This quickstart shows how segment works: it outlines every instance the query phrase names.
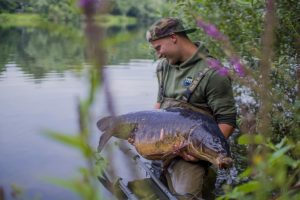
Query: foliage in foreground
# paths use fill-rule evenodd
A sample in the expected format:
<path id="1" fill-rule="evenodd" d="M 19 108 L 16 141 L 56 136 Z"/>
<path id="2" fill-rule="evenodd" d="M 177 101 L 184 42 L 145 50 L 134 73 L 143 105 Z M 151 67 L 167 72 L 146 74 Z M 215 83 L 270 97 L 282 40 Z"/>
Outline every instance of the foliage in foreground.
<path id="1" fill-rule="evenodd" d="M 239 143 L 245 145 L 255 145 L 256 147 L 255 151 L 252 157 L 251 163 L 245 171 L 239 175 L 240 182 L 244 182 L 243 184 L 239 184 L 233 187 L 228 185 L 224 187 L 225 193 L 223 196 L 218 198 L 218 200 L 241 199 L 249 200 L 252 199 L 268 199 L 295 200 L 300 198 L 300 194 L 299 190 L 300 186 L 299 180 L 300 166 L 299 154 L 300 146 L 300 142 L 295 142 L 283 137 L 280 143 L 274 144 L 270 141 L 260 135 L 255 136 L 255 138 L 252 138 L 248 135 L 244 135 L 239 138 Z"/>
<path id="2" fill-rule="evenodd" d="M 101 198 L 97 177 L 100 176 L 105 164 L 104 160 L 93 148 L 90 141 L 91 139 L 90 123 L 91 119 L 91 108 L 95 99 L 95 94 L 101 83 L 102 79 L 102 68 L 105 62 L 104 52 L 100 44 L 103 43 L 103 30 L 97 25 L 93 19 L 95 13 L 90 9 L 96 6 L 94 1 L 80 1 L 80 4 L 86 17 L 85 35 L 87 44 L 87 54 L 88 58 L 93 64 L 89 69 L 88 74 L 90 83 L 87 97 L 84 99 L 80 99 L 78 105 L 78 114 L 79 118 L 78 122 L 79 126 L 79 133 L 74 136 L 69 136 L 59 133 L 50 132 L 48 136 L 64 144 L 72 147 L 81 152 L 83 157 L 86 162 L 86 166 L 79 169 L 79 177 L 70 180 L 52 179 L 51 181 L 72 191 L 77 194 L 81 199 L 98 200 Z"/>
<path id="3" fill-rule="evenodd" d="M 299 199 L 300 172 L 299 137 L 300 129 L 299 78 L 299 33 L 300 27 L 298 22 L 300 9 L 299 1 L 280 1 L 276 2 L 271 0 L 265 1 L 219 1 L 193 0 L 185 1 L 177 0 L 172 11 L 168 15 L 178 16 L 191 25 L 195 23 L 202 29 L 201 38 L 211 51 L 213 56 L 217 55 L 220 60 L 229 65 L 231 76 L 239 87 L 244 86 L 250 90 L 256 102 L 252 103 L 239 102 L 240 122 L 242 135 L 239 139 L 240 144 L 246 145 L 248 152 L 248 168 L 240 174 L 240 182 L 235 186 L 225 186 L 226 194 L 218 199 Z M 212 63 L 217 68 L 225 69 L 221 63 Z M 216 26 L 207 21 L 217 24 Z M 291 7 L 286 7 L 287 3 Z"/>
<path id="4" fill-rule="evenodd" d="M 225 186 L 226 194 L 218 199 L 299 199 L 299 181 L 300 177 L 299 166 L 300 149 L 299 142 L 299 126 L 300 111 L 299 95 L 296 86 L 296 68 L 299 64 L 297 60 L 298 56 L 296 43 L 298 35 L 299 24 L 296 24 L 298 17 L 296 12 L 299 7 L 299 3 L 295 2 L 294 6 L 286 7 L 283 1 L 276 4 L 277 8 L 277 20 L 284 22 L 277 25 L 275 49 L 272 40 L 270 45 L 265 38 L 272 38 L 272 31 L 267 34 L 267 28 L 275 28 L 266 26 L 275 23 L 264 19 L 268 14 L 268 9 L 262 1 L 217 1 L 195 0 L 185 1 L 177 0 L 175 4 L 172 0 L 174 8 L 171 13 L 191 22 L 196 22 L 204 31 L 201 36 L 209 46 L 213 53 L 223 60 L 234 57 L 240 59 L 242 63 L 246 64 L 245 73 L 242 77 L 236 77 L 236 67 L 233 75 L 238 83 L 250 87 L 258 104 L 248 109 L 254 114 L 254 133 L 246 129 L 242 130 L 242 135 L 239 140 L 239 144 L 246 145 L 249 150 L 249 167 L 239 176 L 242 181 L 235 186 Z M 87 162 L 87 167 L 79 169 L 79 177 L 68 181 L 62 180 L 51 180 L 56 183 L 77 192 L 82 199 L 100 199 L 100 194 L 96 182 L 96 177 L 105 163 L 102 158 L 97 157 L 89 145 L 90 133 L 89 134 L 90 109 L 94 99 L 95 92 L 101 81 L 101 67 L 106 59 L 97 55 L 103 55 L 99 46 L 92 44 L 100 44 L 101 34 L 91 34 L 100 31 L 91 22 L 87 21 L 86 39 L 90 42 L 89 51 L 95 53 L 90 56 L 95 64 L 89 71 L 90 83 L 90 91 L 87 99 L 81 100 L 79 104 L 79 118 L 80 130 L 78 135 L 69 137 L 62 134 L 49 133 L 49 137 L 68 145 L 80 151 Z M 231 43 L 226 39 L 218 37 L 220 33 L 216 28 L 205 21 L 210 21 L 217 24 L 221 31 L 230 38 Z M 239 65 L 239 60 L 231 63 L 233 68 Z M 213 37 L 206 37 L 205 33 Z M 216 50 L 223 48 L 223 52 Z"/>
<path id="5" fill-rule="evenodd" d="M 300 194 L 299 185 L 300 174 L 299 159 L 299 128 L 300 108 L 296 77 L 296 73 L 298 65 L 297 39 L 299 26 L 296 22 L 297 18 L 296 12 L 299 7 L 298 3 L 290 10 L 280 2 L 276 4 L 271 0 L 265 3 L 261 1 L 236 1 L 216 2 L 201 0 L 180 1 L 170 2 L 174 9 L 168 12 L 187 21 L 196 23 L 203 31 L 202 36 L 206 43 L 212 45 L 212 54 L 218 55 L 221 61 L 226 61 L 230 66 L 230 71 L 226 66 L 224 71 L 229 72 L 238 85 L 249 87 L 257 104 L 247 105 L 246 114 L 252 114 L 252 120 L 241 115 L 241 125 L 247 128 L 241 129 L 242 135 L 239 139 L 239 143 L 246 146 L 248 150 L 248 168 L 239 175 L 240 181 L 234 186 L 224 185 L 225 194 L 218 199 L 284 199 L 299 199 Z M 207 21 L 215 22 L 224 34 Z M 217 67 L 224 68 L 221 63 L 210 63 Z M 99 73 L 98 69 L 91 71 L 91 77 L 96 77 L 92 73 Z M 98 79 L 91 79 L 91 85 L 94 86 Z M 253 123 L 252 126 L 244 126 L 249 122 Z M 94 173 L 83 173 L 92 177 Z M 90 96 L 93 96 L 95 90 L 91 90 Z M 93 188 L 92 182 L 88 182 L 89 186 Z M 286 24 L 293 29 L 286 29 Z M 285 23 L 278 25 L 278 21 Z M 89 161 L 93 160 L 86 155 Z M 216 49 L 223 49 L 222 52 Z M 85 193 L 83 190 L 78 192 Z M 88 106 L 84 108 L 88 110 Z"/>

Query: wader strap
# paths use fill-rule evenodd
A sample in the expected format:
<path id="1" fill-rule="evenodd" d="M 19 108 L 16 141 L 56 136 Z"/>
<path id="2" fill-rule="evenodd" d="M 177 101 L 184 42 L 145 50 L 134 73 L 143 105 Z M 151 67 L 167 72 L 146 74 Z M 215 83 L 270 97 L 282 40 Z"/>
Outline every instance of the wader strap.
<path id="1" fill-rule="evenodd" d="M 164 99 L 161 105 L 161 108 L 166 109 L 164 108 L 173 107 L 177 107 L 189 109 L 193 111 L 201 113 L 206 115 L 210 117 L 215 120 L 212 113 L 208 108 L 202 107 L 197 107 L 190 104 L 183 100 L 179 100 L 171 98 L 164 97 Z"/>
<path id="2" fill-rule="evenodd" d="M 196 88 L 200 82 L 206 74 L 208 72 L 209 68 L 206 68 L 202 71 L 197 73 L 193 80 L 191 84 L 186 90 L 183 95 L 183 100 L 187 102 L 189 102 L 190 99 L 192 94 L 193 94 Z"/>
<path id="3" fill-rule="evenodd" d="M 164 86 L 163 81 L 163 71 L 164 70 L 160 69 L 157 71 L 157 75 L 159 87 L 159 92 L 160 98 L 162 98 L 164 97 L 164 88 L 163 84 Z M 161 100 L 163 99 L 159 99 Z"/>
<path id="4" fill-rule="evenodd" d="M 163 64 L 159 66 L 158 67 L 156 72 L 158 80 L 159 92 L 160 98 L 160 102 L 162 102 L 165 95 L 164 86 L 164 81 L 166 70 L 166 68 L 165 70 L 163 66 L 164 66 Z"/>

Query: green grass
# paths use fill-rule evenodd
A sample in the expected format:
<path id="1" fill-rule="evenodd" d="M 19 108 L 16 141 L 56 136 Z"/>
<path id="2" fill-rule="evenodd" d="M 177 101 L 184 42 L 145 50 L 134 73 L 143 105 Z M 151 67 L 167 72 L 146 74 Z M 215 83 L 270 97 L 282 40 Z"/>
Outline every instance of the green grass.
<path id="1" fill-rule="evenodd" d="M 12 13 L 14 14 L 6 13 L 2 13 L 4 14 L 0 14 L 0 27 L 40 27 L 42 22 L 43 23 L 47 22 L 49 21 L 38 14 L 24 13 Z M 133 25 L 137 23 L 137 19 L 132 17 L 123 16 L 105 15 L 97 15 L 95 19 L 101 26 L 105 27 L 118 26 L 122 26 Z"/>
<path id="2" fill-rule="evenodd" d="M 137 23 L 137 19 L 133 17 L 122 16 L 108 15 L 98 15 L 96 18 L 100 25 L 105 27 L 118 26 L 122 26 L 133 25 Z"/>
<path id="3" fill-rule="evenodd" d="M 16 13 L 12 14 L 6 13 L 2 13 L 4 14 L 0 14 L 0 26 L 3 27 L 34 27 L 39 26 L 39 24 L 46 20 L 41 17 L 41 16 L 37 14 L 21 13 Z"/>

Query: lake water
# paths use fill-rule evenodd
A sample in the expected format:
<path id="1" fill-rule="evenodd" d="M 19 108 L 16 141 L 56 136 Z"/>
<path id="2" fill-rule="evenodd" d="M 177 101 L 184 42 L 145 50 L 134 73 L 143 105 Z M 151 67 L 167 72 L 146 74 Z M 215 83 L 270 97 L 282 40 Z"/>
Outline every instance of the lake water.
<path id="1" fill-rule="evenodd" d="M 12 184 L 22 188 L 25 199 L 31 199 L 35 198 L 48 200 L 73 199 L 79 199 L 76 195 L 65 189 L 47 182 L 47 178 L 54 177 L 65 179 L 71 179 L 78 174 L 78 167 L 86 167 L 84 161 L 79 152 L 47 138 L 44 133 L 49 130 L 72 135 L 77 134 L 79 130 L 77 109 L 78 99 L 86 97 L 88 93 L 89 83 L 87 72 L 90 66 L 86 59 L 86 51 L 84 43 L 83 34 L 80 29 L 68 27 L 63 31 L 27 28 L 0 28 L 0 127 L 0 187 L 4 188 L 6 199 L 12 199 L 11 190 Z M 152 109 L 157 93 L 157 83 L 155 75 L 155 63 L 149 54 L 149 50 L 144 38 L 145 30 L 139 29 L 114 28 L 106 30 L 106 49 L 108 53 L 107 62 L 104 71 L 107 86 L 112 95 L 113 105 L 116 113 L 121 114 L 136 111 Z M 115 139 L 110 142 L 104 150 L 103 155 L 110 160 L 109 172 L 114 172 L 113 180 L 119 176 L 128 181 L 146 176 L 143 170 L 135 166 L 131 159 L 123 152 L 129 150 L 130 146 Z M 100 132 L 96 129 L 96 121 L 100 118 L 110 114 L 107 108 L 106 95 L 100 87 L 96 94 L 96 100 L 92 110 L 91 128 L 92 136 L 92 145 L 96 150 Z M 236 161 L 239 165 L 244 162 L 241 155 L 245 154 L 242 148 L 232 145 Z M 218 178 L 220 183 L 228 181 L 228 175 Z M 111 199 L 107 192 L 103 191 L 104 199 Z M 236 176 L 236 170 L 230 173 L 231 178 Z M 117 148 L 116 143 L 120 144 L 124 151 Z"/>
<path id="2" fill-rule="evenodd" d="M 79 167 L 85 166 L 82 158 L 79 153 L 48 138 L 42 134 L 47 130 L 51 130 L 67 134 L 75 134 L 79 131 L 77 108 L 78 99 L 86 96 L 89 84 L 85 72 L 89 66 L 86 62 L 84 45 L 81 41 L 80 36 L 71 38 L 55 32 L 25 28 L 9 28 L 0 30 L 0 111 L 0 186 L 4 188 L 6 199 L 12 199 L 11 192 L 11 185 L 15 184 L 24 190 L 25 199 L 32 199 L 36 197 L 42 199 L 77 199 L 76 195 L 63 188 L 51 184 L 46 181 L 47 177 L 73 178 Z M 124 28 L 115 32 L 108 34 L 112 40 L 116 37 L 121 37 L 124 33 L 132 35 L 127 41 L 117 43 L 110 46 L 108 63 L 104 70 L 107 78 L 108 87 L 113 95 L 114 108 L 117 114 L 140 110 L 152 109 L 155 99 L 157 87 L 155 76 L 155 64 L 148 55 L 143 45 L 144 39 L 144 30 L 137 30 L 129 31 Z M 128 161 L 121 152 L 113 148 L 113 154 L 116 158 L 112 167 L 118 169 L 116 173 L 127 179 L 132 179 L 138 176 L 143 176 L 143 173 L 134 173 L 124 165 Z M 105 98 L 101 89 L 99 89 L 92 115 L 92 125 L 101 117 L 109 114 L 106 108 Z M 92 126 L 93 144 L 96 150 L 99 136 L 96 126 Z"/>

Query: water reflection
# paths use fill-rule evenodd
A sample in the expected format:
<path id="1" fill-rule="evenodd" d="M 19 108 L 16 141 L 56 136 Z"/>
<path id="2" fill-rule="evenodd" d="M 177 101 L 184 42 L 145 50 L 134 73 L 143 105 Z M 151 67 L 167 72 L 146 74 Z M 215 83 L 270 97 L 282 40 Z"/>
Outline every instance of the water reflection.
<path id="1" fill-rule="evenodd" d="M 0 102 L 1 115 L 0 126 L 1 137 L 0 142 L 0 157 L 3 158 L 0 162 L 0 185 L 5 186 L 5 191 L 9 191 L 10 184 L 14 183 L 21 186 L 32 195 L 40 194 L 44 197 L 55 199 L 54 194 L 66 195 L 64 190 L 46 183 L 42 179 L 49 176 L 62 177 L 71 177 L 76 170 L 75 166 L 81 163 L 81 156 L 76 152 L 71 151 L 68 148 L 49 140 L 42 136 L 43 130 L 48 129 L 55 130 L 71 134 L 77 132 L 76 121 L 76 110 L 75 97 L 81 95 L 83 87 L 81 80 L 70 73 L 64 73 L 64 79 L 57 78 L 57 75 L 48 76 L 46 80 L 37 84 L 25 74 L 22 72 L 21 67 L 11 63 L 8 67 L 6 64 L 6 71 L 4 75 L 1 79 L 0 90 L 1 93 Z M 66 196 L 72 197 L 71 193 Z"/>
<path id="2" fill-rule="evenodd" d="M 42 29 L 20 28 L 12 28 L 2 29 L 0 27 L 0 47 L 1 51 L 0 56 L 0 76 L 6 69 L 6 64 L 11 63 L 16 63 L 25 74 L 31 74 L 33 79 L 41 80 L 47 77 L 47 73 L 55 73 L 63 76 L 64 72 L 70 70 L 80 72 L 84 68 L 85 56 L 84 38 L 82 37 L 81 30 L 77 29 L 78 33 L 76 35 L 73 30 L 73 36 L 69 38 L 69 34 L 63 35 L 63 34 Z M 108 56 L 107 64 L 118 64 L 123 62 L 127 62 L 132 58 L 136 58 L 140 59 L 151 58 L 144 37 L 144 29 L 128 29 L 124 27 L 122 28 L 110 28 L 106 30 L 106 36 L 104 46 Z"/>
<path id="3" fill-rule="evenodd" d="M 1 53 L 0 68 L 2 73 L 7 68 L 6 64 L 10 62 L 16 63 L 17 67 L 21 69 L 24 74 L 32 75 L 32 79 L 40 79 L 46 78 L 48 73 L 55 73 L 62 76 L 65 70 L 74 69 L 79 65 L 80 66 L 84 60 L 84 50 L 81 43 L 77 41 L 73 41 L 72 39 L 48 32 L 44 30 L 20 28 L 13 28 L 9 29 L 0 29 L 1 40 L 0 44 L 0 48 L 6 50 Z"/>
<path id="4" fill-rule="evenodd" d="M 0 110 L 0 158 L 0 185 L 4 187 L 7 199 L 12 199 L 9 195 L 10 185 L 14 183 L 24 188 L 28 196 L 27 200 L 32 199 L 37 195 L 44 199 L 76 199 L 75 195 L 63 189 L 45 182 L 45 177 L 52 177 L 69 178 L 73 177 L 79 167 L 85 166 L 79 153 L 71 149 L 44 137 L 41 132 L 48 129 L 69 134 L 76 134 L 78 130 L 77 99 L 87 94 L 88 82 L 85 71 L 89 66 L 85 59 L 85 50 L 80 38 L 76 39 L 38 29 L 11 28 L 9 29 L 0 29 L 1 40 L 0 45 Z M 144 30 L 138 30 L 131 33 L 121 28 L 121 32 L 113 32 L 106 42 L 108 54 L 111 55 L 105 70 L 106 74 L 109 78 L 109 86 L 113 93 L 118 114 L 120 113 L 151 108 L 155 99 L 156 83 L 154 75 L 154 65 L 152 61 L 142 59 L 147 59 L 147 52 L 137 48 L 144 39 Z M 94 109 L 94 120 L 90 123 L 94 125 L 97 119 L 106 113 L 105 104 L 103 96 L 99 90 L 97 105 Z M 99 137 L 99 131 L 93 126 L 95 150 Z M 129 41 L 120 40 L 124 35 Z M 134 60 L 130 58 L 144 58 Z M 125 63 L 120 66 L 116 63 Z"/>
<path id="5" fill-rule="evenodd" d="M 15 183 L 23 187 L 29 193 L 30 197 L 40 194 L 43 199 L 76 199 L 74 195 L 62 188 L 47 184 L 43 179 L 50 176 L 64 178 L 71 178 L 77 171 L 78 167 L 85 166 L 80 155 L 67 147 L 47 139 L 40 134 L 46 129 L 50 129 L 68 134 L 74 134 L 78 131 L 77 116 L 77 97 L 87 95 L 88 81 L 84 71 L 89 67 L 85 60 L 85 53 L 83 38 L 72 30 L 72 37 L 43 30 L 24 28 L 11 28 L 9 29 L 0 29 L 0 94 L 0 158 L 0 185 L 4 185 L 5 191 L 10 191 L 10 184 Z M 121 114 L 134 111 L 151 109 L 155 99 L 157 88 L 157 83 L 154 72 L 155 66 L 149 53 L 144 37 L 145 30 L 141 29 L 131 29 L 121 28 L 119 29 L 108 29 L 106 34 L 105 47 L 108 53 L 108 62 L 104 71 L 108 79 L 107 83 L 112 92 L 117 114 Z M 117 175 L 129 180 L 133 179 L 136 174 L 132 173 L 135 169 L 118 166 L 128 166 L 132 165 L 122 151 L 118 150 L 112 142 L 107 148 L 111 148 L 116 159 L 112 161 L 111 169 L 115 169 Z M 93 111 L 94 118 L 91 124 L 96 124 L 96 120 L 108 114 L 101 89 L 98 94 L 98 99 Z M 99 136 L 99 132 L 94 125 L 93 129 L 94 145 L 96 149 Z"/>

